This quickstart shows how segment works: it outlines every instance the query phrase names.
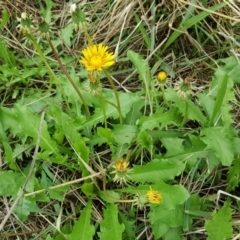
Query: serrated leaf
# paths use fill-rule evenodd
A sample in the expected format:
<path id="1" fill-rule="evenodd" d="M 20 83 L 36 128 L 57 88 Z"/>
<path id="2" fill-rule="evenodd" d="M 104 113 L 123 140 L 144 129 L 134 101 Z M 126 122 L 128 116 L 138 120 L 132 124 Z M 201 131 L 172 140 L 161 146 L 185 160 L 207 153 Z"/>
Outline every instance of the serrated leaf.
<path id="1" fill-rule="evenodd" d="M 69 234 L 67 239 L 70 240 L 77 240 L 81 239 L 86 240 L 92 240 L 95 232 L 95 228 L 94 227 L 91 223 L 91 214 L 92 208 L 91 210 L 92 205 L 92 201 L 90 199 L 82 212 L 79 218 L 75 223 L 72 230 L 71 234 Z"/>
<path id="2" fill-rule="evenodd" d="M 78 161 L 82 171 L 82 176 L 88 176 L 89 174 L 89 172 L 82 161 L 83 161 L 88 164 L 89 162 L 89 149 L 83 139 L 79 139 L 74 142 L 73 145 L 74 150 L 78 153 L 78 156 L 82 159 L 78 159 Z"/>
<path id="3" fill-rule="evenodd" d="M 169 227 L 178 227 L 183 225 L 183 221 L 184 209 L 182 205 L 175 206 L 175 208 L 170 210 L 166 208 L 160 204 L 160 205 L 152 207 L 151 206 L 151 210 L 148 215 L 150 220 L 151 224 L 155 224 L 156 223 L 160 224 L 164 223 L 165 224 Z M 174 196 L 177 197 L 177 195 Z"/>
<path id="4" fill-rule="evenodd" d="M 152 151 L 151 150 L 153 147 L 153 141 L 152 136 L 148 133 L 150 132 L 144 131 L 140 131 L 140 132 L 137 137 L 136 141 L 142 148 L 146 148 L 148 151 Z"/>
<path id="5" fill-rule="evenodd" d="M 207 94 L 199 93 L 197 96 L 199 101 L 199 105 L 204 109 L 208 117 L 209 120 L 213 111 L 214 105 L 214 99 L 210 96 Z"/>
<path id="6" fill-rule="evenodd" d="M 168 231 L 170 227 L 166 224 L 162 223 L 159 224 L 158 222 L 151 224 L 152 229 L 155 239 L 161 239 L 161 237 L 165 235 Z"/>
<path id="7" fill-rule="evenodd" d="M 131 50 L 130 49 L 127 53 L 127 56 L 132 63 L 133 61 L 133 63 L 136 68 L 138 73 L 139 73 L 140 79 L 147 83 L 146 81 L 148 76 L 150 76 L 150 72 L 149 67 L 147 61 L 142 58 L 142 56 L 135 52 Z"/>
<path id="8" fill-rule="evenodd" d="M 227 181 L 227 189 L 228 193 L 230 191 L 236 190 L 234 189 L 239 185 L 240 179 L 240 158 L 238 158 L 234 160 L 233 165 L 234 166 L 231 166 L 228 172 Z M 238 147 L 240 146 L 239 144 Z"/>
<path id="9" fill-rule="evenodd" d="M 118 92 L 119 96 L 121 108 L 121 111 L 124 118 L 128 112 L 131 110 L 132 104 L 135 102 L 139 102 L 140 98 L 139 94 L 133 93 L 126 93 Z M 100 108 L 96 108 L 94 114 L 90 117 L 88 121 L 81 126 L 81 128 L 92 127 L 96 125 L 96 124 L 104 121 L 104 116 L 103 112 L 102 107 L 98 107 Z M 109 104 L 105 103 L 105 112 L 106 118 L 110 118 L 117 119 L 119 118 L 119 114 L 117 109 L 113 106 Z M 108 91 L 104 96 L 105 99 L 115 104 L 116 105 L 115 95 L 112 91 Z"/>
<path id="10" fill-rule="evenodd" d="M 224 129 L 220 127 L 214 127 L 210 128 L 205 128 L 201 130 L 201 139 L 207 144 L 208 148 L 208 149 L 212 149 L 215 151 L 215 155 L 219 158 L 224 166 L 230 166 L 234 158 L 232 141 L 228 139 L 227 134 L 225 134 Z"/>
<path id="11" fill-rule="evenodd" d="M 44 8 L 41 3 L 40 6 L 41 12 L 46 22 L 50 23 L 51 22 L 52 12 L 51 10 L 54 5 L 55 7 L 55 5 L 52 0 L 46 0 L 46 9 L 44 9 Z"/>
<path id="12" fill-rule="evenodd" d="M 38 207 L 36 200 L 31 199 L 31 200 L 24 197 L 25 198 L 20 198 L 17 205 L 14 210 L 14 213 L 17 215 L 18 219 L 24 222 L 27 220 L 30 213 L 40 213 L 49 214 L 49 212 L 47 212 Z"/>
<path id="13" fill-rule="evenodd" d="M 106 142 L 110 144 L 112 144 L 116 141 L 115 140 L 113 136 L 113 132 L 112 130 L 108 128 L 99 127 L 98 126 L 97 131 L 98 136 L 99 136 L 103 139 L 105 139 L 104 143 L 105 142 Z"/>
<path id="14" fill-rule="evenodd" d="M 222 62 L 225 64 L 222 66 L 219 67 L 226 72 L 231 78 L 234 82 L 239 83 L 240 83 L 239 75 L 240 69 L 239 61 L 236 56 L 232 56 L 224 59 L 220 59 L 220 62 Z"/>
<path id="15" fill-rule="evenodd" d="M 125 120 L 125 124 L 132 125 L 136 124 L 137 120 L 142 116 L 142 112 L 141 109 L 142 109 L 144 105 L 144 101 L 141 99 L 138 101 L 133 103 L 132 107 L 128 114 L 126 116 Z"/>
<path id="16" fill-rule="evenodd" d="M 123 236 L 123 239 L 134 240 L 135 240 L 135 222 L 134 220 L 130 220 L 129 218 L 120 212 L 119 214 L 120 216 L 121 221 L 124 225 L 125 229 Z"/>
<path id="17" fill-rule="evenodd" d="M 175 105 L 178 110 L 182 115 L 183 116 L 185 116 L 186 112 L 186 102 L 179 99 L 179 98 L 175 90 L 171 88 L 169 88 L 165 90 L 165 96 L 167 101 L 171 101 L 175 103 Z M 187 114 L 187 118 L 191 120 L 195 120 L 203 124 L 206 123 L 206 118 L 201 111 L 198 106 L 189 99 L 187 101 L 188 105 L 187 107 L 188 111 Z"/>
<path id="18" fill-rule="evenodd" d="M 14 172 L 12 171 L 4 171 L 0 172 L 0 180 L 1 184 L 0 191 L 0 196 L 16 196 L 21 187 L 23 186 L 26 179 L 26 178 L 23 174 Z M 32 189 L 32 185 L 27 185 L 31 188 L 29 189 L 30 191 L 34 189 Z"/>
<path id="19" fill-rule="evenodd" d="M 10 145 L 7 137 L 5 132 L 3 128 L 2 122 L 0 119 L 0 141 L 2 144 L 4 149 L 5 159 L 8 163 L 10 168 L 16 170 L 17 170 L 17 167 L 13 159 L 13 154 L 12 149 Z M 0 115 L 2 118 L 1 110 L 0 108 Z"/>
<path id="20" fill-rule="evenodd" d="M 165 160 L 164 160 L 155 159 L 145 165 L 141 166 L 135 165 L 133 168 L 133 173 L 129 173 L 129 177 L 134 181 L 141 182 L 155 182 L 161 180 L 167 180 L 174 179 L 174 177 L 180 175 L 183 171 L 186 165 L 179 161 L 177 162 L 172 162 Z"/>
<path id="21" fill-rule="evenodd" d="M 124 230 L 124 225 L 119 223 L 118 218 L 118 210 L 117 205 L 113 204 L 108 204 L 106 209 L 104 211 L 104 218 L 102 222 L 100 224 L 100 228 L 101 232 L 98 233 L 99 239 L 102 240 L 107 240 L 111 239 L 118 240 L 122 240 L 122 234 Z"/>
<path id="22" fill-rule="evenodd" d="M 114 125 L 113 134 L 113 136 L 115 140 L 115 142 L 121 145 L 122 145 L 126 144 L 124 143 L 131 144 L 133 140 L 137 135 L 138 131 L 139 131 L 137 126 L 129 125 Z"/>
<path id="23" fill-rule="evenodd" d="M 176 228 L 170 228 L 168 231 L 163 237 L 164 240 L 180 240 L 184 239 L 182 237 L 182 231 L 180 227 Z"/>
<path id="24" fill-rule="evenodd" d="M 233 236 L 233 232 L 231 219 L 232 211 L 230 207 L 230 204 L 227 200 L 224 205 L 218 212 L 214 211 L 212 217 L 212 219 L 205 222 L 205 229 L 207 230 L 208 236 L 207 240 L 224 240 L 232 237 Z"/>
<path id="25" fill-rule="evenodd" d="M 91 197 L 95 197 L 96 196 L 95 187 L 92 182 L 85 182 L 81 187 L 82 192 L 87 196 Z"/>
<path id="26" fill-rule="evenodd" d="M 22 139 L 23 139 L 28 136 L 32 137 L 35 144 L 37 140 L 40 123 L 40 115 L 34 114 L 26 107 L 21 105 L 16 105 L 10 109 L 6 108 L 2 108 L 2 118 L 3 126 L 5 129 L 10 129 L 11 133 L 15 136 L 17 135 Z M 41 136 L 40 146 L 42 149 L 51 151 L 51 153 L 53 153 L 57 154 L 58 151 L 56 146 L 56 142 L 53 141 L 50 136 L 48 132 L 47 122 L 43 121 Z"/>
<path id="27" fill-rule="evenodd" d="M 143 130 L 152 130 L 158 128 L 162 128 L 171 123 L 172 123 L 173 119 L 173 115 L 172 112 L 169 111 L 164 113 L 163 110 L 164 109 L 159 109 L 158 112 L 155 113 L 149 116 L 142 116 L 139 120 L 140 129 Z"/>
<path id="28" fill-rule="evenodd" d="M 210 124 L 217 125 L 214 123 L 220 120 L 218 119 L 221 119 L 223 123 L 222 125 L 227 129 L 229 128 L 234 121 L 232 111 L 233 107 L 231 103 L 232 102 L 236 101 L 236 100 L 233 88 L 233 82 L 231 77 L 230 76 L 230 72 L 223 68 L 225 67 L 219 67 L 221 68 L 217 68 L 212 79 L 212 81 L 210 87 L 206 92 L 205 94 L 200 95 L 200 100 L 208 114 L 211 118 L 212 124 L 210 121 Z M 218 117 L 220 116 L 221 118 Z"/>
<path id="29" fill-rule="evenodd" d="M 184 139 L 180 138 L 172 138 L 168 137 L 170 138 L 162 138 L 161 141 L 164 147 L 166 148 L 167 152 L 165 156 L 171 156 L 178 155 L 185 152 L 186 150 L 184 148 L 183 143 Z"/>
<path id="30" fill-rule="evenodd" d="M 73 26 L 72 24 L 68 24 L 67 26 L 61 29 L 61 34 L 62 38 L 69 47 L 71 46 L 71 39 L 73 36 Z"/>
<path id="31" fill-rule="evenodd" d="M 199 158 L 203 158 L 206 159 L 210 172 L 218 163 L 219 165 L 220 161 L 214 154 L 214 151 L 210 149 L 206 150 L 207 145 L 198 137 L 195 136 L 191 134 L 188 134 L 190 141 L 190 142 L 189 146 L 183 146 L 183 140 L 179 138 L 161 138 L 162 144 L 163 142 L 164 147 L 166 147 L 167 151 L 163 158 L 168 161 L 175 162 L 183 161 L 187 163 L 186 168 L 190 170 L 194 166 L 196 162 Z"/>

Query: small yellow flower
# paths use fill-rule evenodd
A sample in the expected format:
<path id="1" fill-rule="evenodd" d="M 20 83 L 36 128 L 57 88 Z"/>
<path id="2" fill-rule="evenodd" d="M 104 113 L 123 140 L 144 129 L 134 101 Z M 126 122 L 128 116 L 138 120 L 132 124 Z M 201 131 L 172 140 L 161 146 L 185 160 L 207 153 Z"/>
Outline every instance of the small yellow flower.
<path id="1" fill-rule="evenodd" d="M 115 174 L 113 181 L 121 184 L 126 183 L 128 178 L 129 178 L 128 173 L 132 171 L 133 170 L 128 168 L 129 162 L 127 160 L 121 159 L 117 159 L 113 167 L 115 170 L 111 172 L 111 174 Z"/>
<path id="2" fill-rule="evenodd" d="M 159 191 L 154 191 L 151 187 L 150 185 L 150 190 L 148 191 L 146 195 L 149 202 L 154 204 L 158 204 L 162 202 L 162 197 L 161 193 L 157 192 Z"/>
<path id="3" fill-rule="evenodd" d="M 80 60 L 80 64 L 81 62 L 85 67 L 87 71 L 93 71 L 97 70 L 98 71 L 102 71 L 104 67 L 105 68 L 108 67 L 114 64 L 115 54 L 114 55 L 111 51 L 110 53 L 106 50 L 108 50 L 108 47 L 103 45 L 101 42 L 100 44 L 96 45 L 89 46 L 82 51 L 83 56 Z"/>
<path id="4" fill-rule="evenodd" d="M 119 172 L 123 172 L 127 171 L 129 163 L 130 162 L 125 161 L 127 160 L 120 159 L 116 161 L 115 166 L 116 170 Z"/>
<path id="5" fill-rule="evenodd" d="M 166 72 L 162 71 L 160 71 L 157 75 L 157 77 L 158 81 L 162 82 L 166 80 L 167 79 L 167 75 Z"/>

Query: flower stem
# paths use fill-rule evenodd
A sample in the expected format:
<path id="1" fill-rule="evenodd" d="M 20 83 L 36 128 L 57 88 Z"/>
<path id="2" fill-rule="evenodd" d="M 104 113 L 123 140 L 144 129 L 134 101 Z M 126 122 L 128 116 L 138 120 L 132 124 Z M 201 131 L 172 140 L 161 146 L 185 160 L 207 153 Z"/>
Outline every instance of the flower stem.
<path id="1" fill-rule="evenodd" d="M 106 180 L 104 175 L 103 178 L 103 191 L 106 197 L 111 200 L 115 202 L 124 203 L 131 203 L 139 201 L 136 199 L 130 199 L 126 200 L 122 199 L 118 199 L 111 197 L 108 193 L 106 189 Z"/>
<path id="2" fill-rule="evenodd" d="M 106 112 L 105 103 L 106 103 L 103 97 L 102 98 L 102 94 L 98 95 L 98 96 L 100 99 L 102 103 L 102 105 L 103 115 L 105 128 L 107 129 L 107 121 Z"/>
<path id="3" fill-rule="evenodd" d="M 86 37 L 90 45 L 94 45 L 92 40 L 85 26 L 83 29 L 83 30 Z"/>
<path id="4" fill-rule="evenodd" d="M 66 76 L 69 81 L 77 93 L 83 104 L 88 115 L 89 116 L 90 116 L 90 112 L 88 107 L 80 91 L 73 80 L 72 79 L 64 66 L 61 61 L 50 39 L 48 37 L 48 42 L 50 46 L 55 57 L 59 64 L 61 69 Z"/>
<path id="5" fill-rule="evenodd" d="M 122 116 L 120 103 L 119 96 L 113 81 L 112 78 L 106 70 L 103 70 L 103 71 L 109 82 L 114 92 L 116 98 L 117 104 L 117 109 L 119 113 L 120 124 L 123 124 L 123 118 Z"/>
<path id="6" fill-rule="evenodd" d="M 181 124 L 182 128 L 183 127 L 187 120 L 188 112 L 188 102 L 186 98 L 185 102 L 186 104 L 185 111 L 185 115 L 183 120 Z"/>
<path id="7" fill-rule="evenodd" d="M 47 91 L 51 91 L 52 86 L 54 78 L 55 79 L 57 79 L 55 74 L 49 65 L 46 59 L 44 54 L 41 49 L 34 37 L 30 32 L 28 35 L 28 36 L 31 40 L 35 49 L 38 53 L 41 59 L 42 59 L 46 66 L 49 74 L 50 79 L 50 83 L 49 90 Z M 63 89 L 61 85 L 61 84 L 56 81 L 56 83 L 60 89 L 62 93 L 68 109 L 68 110 L 70 114 L 70 107 Z"/>
<path id="8" fill-rule="evenodd" d="M 168 102 L 166 99 L 164 92 L 164 88 L 162 84 L 160 84 L 161 89 L 162 93 L 163 100 L 168 107 L 171 108 L 170 104 Z"/>

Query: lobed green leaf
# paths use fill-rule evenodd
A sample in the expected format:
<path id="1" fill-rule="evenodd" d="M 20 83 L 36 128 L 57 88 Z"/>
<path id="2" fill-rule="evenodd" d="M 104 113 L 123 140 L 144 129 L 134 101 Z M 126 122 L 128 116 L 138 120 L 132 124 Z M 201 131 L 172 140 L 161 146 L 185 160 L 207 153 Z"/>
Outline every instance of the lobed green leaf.
<path id="1" fill-rule="evenodd" d="M 212 215 L 212 219 L 205 222 L 205 228 L 208 234 L 208 236 L 207 240 L 216 240 L 216 239 L 220 240 L 224 240 L 232 237 L 233 235 L 232 223 L 231 221 L 232 211 L 230 207 L 230 202 L 228 201 L 227 200 L 224 204 L 224 205 L 218 212 L 214 211 Z"/>
<path id="2" fill-rule="evenodd" d="M 165 181 L 166 180 L 175 179 L 173 178 L 179 175 L 183 172 L 185 168 L 185 164 L 181 162 L 173 162 L 166 160 L 159 159 L 155 159 L 145 165 L 141 166 L 135 165 L 133 168 L 133 173 L 128 174 L 130 175 L 131 180 L 139 182 L 155 182 L 161 180 Z"/>
<path id="3" fill-rule="evenodd" d="M 230 140 L 225 132 L 223 127 L 214 127 L 210 128 L 205 128 L 201 130 L 201 140 L 207 144 L 207 149 L 212 149 L 215 151 L 215 155 L 219 158 L 224 166 L 230 166 L 232 163 L 234 158 L 232 141 Z"/>
<path id="4" fill-rule="evenodd" d="M 124 225 L 119 223 L 118 218 L 118 210 L 117 205 L 113 204 L 108 204 L 105 210 L 104 211 L 104 218 L 102 222 L 100 223 L 100 227 L 101 231 L 98 234 L 100 240 L 107 240 L 111 239 L 118 240 L 122 240 L 122 234 L 124 230 Z"/>
<path id="5" fill-rule="evenodd" d="M 68 240 L 77 240 L 81 239 L 88 240 L 92 240 L 95 232 L 95 228 L 94 227 L 91 223 L 91 216 L 92 206 L 92 202 L 93 201 L 89 200 L 86 206 L 82 212 L 79 218 L 75 223 L 73 227 L 72 231 L 67 237 Z"/>

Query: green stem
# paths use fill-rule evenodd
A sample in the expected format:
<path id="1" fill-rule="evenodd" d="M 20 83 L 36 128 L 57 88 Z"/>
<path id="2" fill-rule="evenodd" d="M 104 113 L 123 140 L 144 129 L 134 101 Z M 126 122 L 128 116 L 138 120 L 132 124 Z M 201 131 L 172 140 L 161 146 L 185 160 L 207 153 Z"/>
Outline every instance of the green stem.
<path id="1" fill-rule="evenodd" d="M 117 104 L 117 109 L 119 113 L 120 124 L 123 124 L 123 119 L 121 111 L 120 101 L 119 98 L 118 93 L 115 86 L 111 76 L 109 74 L 106 70 L 103 70 L 103 71 L 109 82 L 114 92 L 116 98 Z"/>
<path id="2" fill-rule="evenodd" d="M 90 45 L 94 45 L 92 40 L 86 28 L 84 26 L 83 30 L 86 37 Z"/>
<path id="3" fill-rule="evenodd" d="M 47 67 L 50 78 L 50 86 L 48 91 L 50 91 L 52 87 L 53 81 L 53 79 L 57 79 L 55 74 L 49 65 L 46 59 L 44 54 L 38 44 L 34 37 L 30 32 L 28 35 L 32 42 L 34 47 L 45 64 L 46 68 Z M 56 83 L 60 89 L 62 93 L 64 99 L 66 103 L 68 110 L 69 114 L 71 112 L 70 109 L 69 102 L 68 104 L 67 98 L 62 87 L 60 83 L 56 82 Z"/>
<path id="4" fill-rule="evenodd" d="M 183 127 L 187 120 L 188 112 L 188 102 L 186 98 L 185 103 L 186 103 L 185 114 L 184 118 L 181 124 L 182 128 Z"/>
<path id="5" fill-rule="evenodd" d="M 102 103 L 102 108 L 103 112 L 104 122 L 105 128 L 107 128 L 107 122 L 106 118 L 107 120 L 106 114 L 105 101 L 102 96 L 101 94 L 97 96 L 100 98 L 100 99 Z"/>
<path id="6" fill-rule="evenodd" d="M 100 95 L 97 96 L 106 102 L 114 107 L 118 110 L 118 106 L 115 104 L 105 99 Z"/>
<path id="7" fill-rule="evenodd" d="M 42 51 L 34 37 L 30 32 L 28 35 L 32 42 L 34 47 L 45 64 L 48 70 L 48 72 L 50 76 L 50 85 L 49 90 L 51 90 L 53 82 L 53 77 L 54 79 L 55 75 L 48 63 L 43 52 Z"/>
<path id="8" fill-rule="evenodd" d="M 136 202 L 139 200 L 135 198 L 136 199 L 127 199 L 129 200 L 118 199 L 111 197 L 108 193 L 106 189 L 106 180 L 104 175 L 103 178 L 103 191 L 106 197 L 111 200 L 115 202 L 124 203 L 131 203 Z"/>
<path id="9" fill-rule="evenodd" d="M 164 91 L 164 88 L 162 84 L 160 82 L 160 87 L 162 92 L 162 96 L 165 103 L 170 109 L 171 107 L 167 100 L 166 99 Z"/>
<path id="10" fill-rule="evenodd" d="M 90 112 L 88 107 L 80 91 L 73 80 L 72 79 L 71 77 L 62 63 L 50 39 L 48 39 L 49 44 L 55 57 L 59 64 L 61 69 L 66 76 L 69 81 L 77 93 L 83 104 L 88 115 L 89 116 L 90 116 Z"/>

